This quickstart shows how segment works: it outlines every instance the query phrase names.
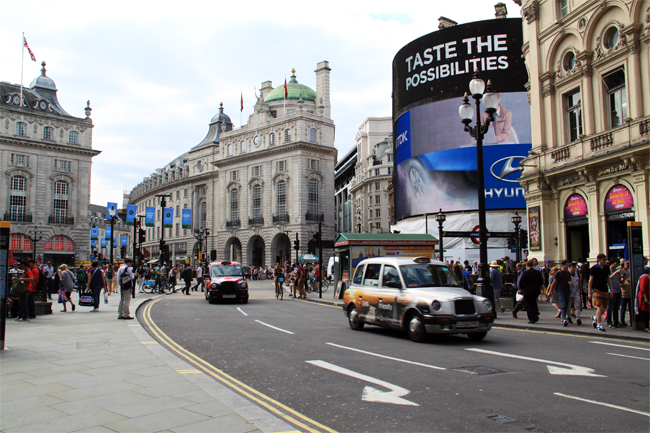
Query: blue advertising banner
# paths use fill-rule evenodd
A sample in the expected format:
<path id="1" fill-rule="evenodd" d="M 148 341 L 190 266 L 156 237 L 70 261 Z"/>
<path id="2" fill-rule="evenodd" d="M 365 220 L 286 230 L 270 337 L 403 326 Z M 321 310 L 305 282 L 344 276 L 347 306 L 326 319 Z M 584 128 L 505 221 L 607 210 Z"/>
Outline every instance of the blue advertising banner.
<path id="1" fill-rule="evenodd" d="M 104 238 L 102 238 L 101 241 L 101 247 L 106 247 L 107 245 L 107 240 Z"/>
<path id="2" fill-rule="evenodd" d="M 134 225 L 136 213 L 137 213 L 137 206 L 135 205 L 127 205 L 126 220 L 126 225 L 130 225 L 130 226 Z"/>
<path id="3" fill-rule="evenodd" d="M 99 228 L 97 227 L 91 227 L 90 238 L 91 240 L 95 240 L 99 238 Z"/>
<path id="4" fill-rule="evenodd" d="M 128 244 L 128 237 L 122 237 L 121 241 L 121 245 L 123 246 L 127 246 Z"/>
<path id="5" fill-rule="evenodd" d="M 91 247 L 96 247 L 97 245 L 97 240 L 91 240 Z"/>
<path id="6" fill-rule="evenodd" d="M 154 227 L 155 225 L 155 207 L 146 207 L 145 224 L 146 227 Z"/>
<path id="7" fill-rule="evenodd" d="M 106 219 L 109 220 L 111 219 L 111 212 L 114 212 L 114 215 L 117 216 L 117 214 L 118 208 L 117 203 L 108 202 L 107 204 Z"/>
<path id="8" fill-rule="evenodd" d="M 173 227 L 173 208 L 165 208 L 163 214 L 163 227 L 169 228 Z"/>
<path id="9" fill-rule="evenodd" d="M 111 227 L 109 226 L 105 228 L 105 239 L 110 239 L 112 235 L 111 231 Z"/>
<path id="10" fill-rule="evenodd" d="M 192 228 L 192 216 L 191 209 L 182 209 L 182 228 L 185 229 Z"/>
<path id="11" fill-rule="evenodd" d="M 117 247 L 117 238 L 113 238 L 113 247 Z"/>

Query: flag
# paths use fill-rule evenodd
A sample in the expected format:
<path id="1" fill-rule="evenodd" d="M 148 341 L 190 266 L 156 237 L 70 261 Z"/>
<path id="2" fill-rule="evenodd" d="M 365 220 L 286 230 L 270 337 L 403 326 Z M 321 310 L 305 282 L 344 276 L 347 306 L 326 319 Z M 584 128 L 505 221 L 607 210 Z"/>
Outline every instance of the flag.
<path id="1" fill-rule="evenodd" d="M 285 79 L 284 87 L 285 93 L 285 99 L 289 98 L 288 97 L 288 91 L 286 77 Z"/>
<path id="2" fill-rule="evenodd" d="M 23 37 L 24 47 L 27 49 L 32 61 L 36 62 L 36 60 L 35 56 L 31 50 L 26 39 L 23 34 Z"/>
<path id="3" fill-rule="evenodd" d="M 239 110 L 243 112 L 244 105 L 243 104 L 243 91 L 241 94 L 241 110 Z"/>

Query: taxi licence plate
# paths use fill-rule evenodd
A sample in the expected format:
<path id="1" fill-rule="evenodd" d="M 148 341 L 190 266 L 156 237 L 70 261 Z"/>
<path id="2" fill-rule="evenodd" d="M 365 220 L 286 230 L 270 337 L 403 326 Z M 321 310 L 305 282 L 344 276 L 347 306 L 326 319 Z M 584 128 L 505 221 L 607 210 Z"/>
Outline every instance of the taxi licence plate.
<path id="1" fill-rule="evenodd" d="M 232 294 L 228 295 L 223 295 L 223 298 L 236 298 L 236 295 Z"/>
<path id="2" fill-rule="evenodd" d="M 478 321 L 458 321 L 456 325 L 457 328 L 471 328 L 478 327 Z"/>

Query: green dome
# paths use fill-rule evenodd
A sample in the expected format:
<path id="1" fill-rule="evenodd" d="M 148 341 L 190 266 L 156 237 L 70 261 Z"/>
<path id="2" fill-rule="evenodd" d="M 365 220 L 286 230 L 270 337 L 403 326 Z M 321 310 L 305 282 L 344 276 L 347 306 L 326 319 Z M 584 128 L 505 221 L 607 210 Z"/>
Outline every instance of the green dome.
<path id="1" fill-rule="evenodd" d="M 316 92 L 308 86 L 301 84 L 296 80 L 295 69 L 293 69 L 291 78 L 287 85 L 287 100 L 298 100 L 301 94 L 304 101 L 310 101 L 315 102 L 316 98 Z M 275 101 L 281 101 L 285 99 L 285 93 L 284 84 L 275 88 L 265 97 L 264 102 L 267 103 Z"/>

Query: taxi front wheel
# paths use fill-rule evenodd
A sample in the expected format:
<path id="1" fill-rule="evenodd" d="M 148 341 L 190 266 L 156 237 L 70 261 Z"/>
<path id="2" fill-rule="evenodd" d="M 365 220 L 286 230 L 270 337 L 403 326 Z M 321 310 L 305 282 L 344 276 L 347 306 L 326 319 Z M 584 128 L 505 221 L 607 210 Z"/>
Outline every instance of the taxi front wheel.
<path id="1" fill-rule="evenodd" d="M 348 317 L 349 321 L 349 324 L 352 330 L 355 330 L 359 331 L 363 329 L 364 327 L 364 323 L 361 318 L 360 318 L 357 310 L 356 307 L 352 306 L 349 311 Z"/>
<path id="2" fill-rule="evenodd" d="M 409 317 L 407 321 L 407 333 L 409 338 L 413 341 L 418 342 L 422 342 L 426 340 L 427 335 L 421 315 L 417 313 L 412 313 Z"/>

